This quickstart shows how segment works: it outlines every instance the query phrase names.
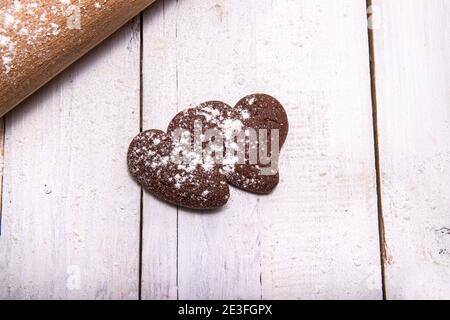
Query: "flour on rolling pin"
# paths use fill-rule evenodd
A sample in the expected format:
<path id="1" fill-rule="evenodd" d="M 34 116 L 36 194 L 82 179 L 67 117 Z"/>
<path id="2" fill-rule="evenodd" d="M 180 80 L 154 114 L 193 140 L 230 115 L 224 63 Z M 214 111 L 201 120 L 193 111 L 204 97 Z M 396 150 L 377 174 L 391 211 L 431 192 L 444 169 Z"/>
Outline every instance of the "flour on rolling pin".
<path id="1" fill-rule="evenodd" d="M 0 117 L 44 84 L 111 34 L 155 0 L 7 0 L 0 3 Z"/>
<path id="2" fill-rule="evenodd" d="M 36 50 L 36 47 L 40 46 L 51 37 L 57 37 L 63 28 L 81 28 L 80 6 L 77 0 L 73 3 L 69 0 L 43 1 L 36 1 L 13 0 L 6 3 L 0 10 L 0 52 L 2 59 L 4 74 L 9 74 L 11 70 L 20 67 L 15 65 L 15 61 L 22 60 L 21 56 L 29 54 L 31 52 L 38 52 L 41 54 L 46 54 Z M 95 9 L 100 9 L 107 0 L 100 0 L 94 4 Z M 61 22 L 67 22 L 61 26 Z"/>

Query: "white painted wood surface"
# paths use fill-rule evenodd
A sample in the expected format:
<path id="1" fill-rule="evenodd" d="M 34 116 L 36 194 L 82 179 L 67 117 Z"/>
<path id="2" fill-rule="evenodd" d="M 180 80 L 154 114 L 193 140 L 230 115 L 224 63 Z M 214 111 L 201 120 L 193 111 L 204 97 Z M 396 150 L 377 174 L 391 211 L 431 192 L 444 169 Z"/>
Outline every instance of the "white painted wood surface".
<path id="1" fill-rule="evenodd" d="M 139 105 L 139 23 L 133 22 L 6 117 L 2 223 L 0 242 L 0 298 L 117 298 L 138 299 L 140 286 L 142 299 L 262 298 L 269 299 L 367 298 L 376 300 L 382 297 L 368 47 L 365 0 L 161 0 L 144 13 L 142 75 L 142 120 Z M 450 3 L 446 0 L 375 0 L 373 8 L 381 184 L 386 248 L 385 274 L 387 298 L 450 298 L 450 223 L 448 215 L 450 176 L 450 40 Z M 146 193 L 141 197 L 140 189 L 127 173 L 125 161 L 129 140 L 143 127 L 164 129 L 179 109 L 215 98 L 233 105 L 241 96 L 258 91 L 275 95 L 286 107 L 290 121 L 290 134 L 281 156 L 281 183 L 270 196 L 256 196 L 232 188 L 228 205 L 216 213 L 204 214 L 183 210 L 165 204 Z M 140 239 L 142 243 L 142 274 L 139 267 Z M 141 200 L 142 206 L 142 240 L 139 236 Z"/>
<path id="2" fill-rule="evenodd" d="M 376 191 L 373 146 L 370 83 L 365 1 L 268 1 L 255 3 L 256 67 L 257 81 L 254 85 L 260 90 L 275 93 L 286 106 L 290 121 L 290 131 L 281 163 L 281 183 L 271 196 L 262 198 L 259 206 L 263 255 L 262 266 L 263 297 L 288 299 L 349 298 L 378 299 L 382 297 L 377 221 Z"/>
<path id="3" fill-rule="evenodd" d="M 257 224 L 255 220 L 257 197 L 232 191 L 232 198 L 225 209 L 213 214 L 197 213 L 180 209 L 177 222 L 175 207 L 163 205 L 151 197 L 144 204 L 143 298 L 177 298 L 183 299 L 218 298 L 246 298 L 259 299 L 261 295 Z M 145 128 L 156 127 L 164 130 L 177 111 L 185 108 L 190 104 L 197 104 L 206 100 L 220 99 L 233 104 L 246 93 L 233 85 L 235 74 L 229 70 L 238 70 L 243 60 L 233 61 L 234 55 L 223 49 L 235 40 L 227 40 L 228 32 L 218 33 L 224 8 L 211 1 L 160 1 L 157 15 L 153 11 L 146 17 L 144 27 L 144 106 L 143 111 Z M 229 2 L 235 8 L 250 8 L 250 3 L 243 2 L 239 5 Z M 242 25 L 236 24 L 234 33 L 242 32 Z M 247 32 L 244 39 L 250 39 L 251 34 Z M 178 244 L 178 250 L 174 252 L 174 242 Z M 197 36 L 202 46 L 193 40 Z M 170 233 L 170 239 L 166 238 L 168 229 Z M 159 286 L 154 286 L 162 282 L 163 289 Z M 251 70 L 249 65 L 243 72 Z M 147 270 L 146 266 L 151 266 L 152 270 Z"/>
<path id="4" fill-rule="evenodd" d="M 369 61 L 365 1 L 239 1 L 169 0 L 159 4 L 158 13 L 152 12 L 146 17 L 144 27 L 144 127 L 164 128 L 174 113 L 174 105 L 179 110 L 206 100 L 217 99 L 233 104 L 243 95 L 263 91 L 274 95 L 286 106 L 290 119 L 291 129 L 282 158 L 281 169 L 282 182 L 271 196 L 259 197 L 232 188 L 231 200 L 224 209 L 212 214 L 203 214 L 179 210 L 177 222 L 175 208 L 163 205 L 146 195 L 144 206 L 143 298 L 174 298 L 177 284 L 178 298 L 284 298 L 291 299 L 322 298 L 382 298 L 378 235 L 371 110 Z M 176 233 L 178 237 L 177 271 L 174 270 Z"/>
<path id="5" fill-rule="evenodd" d="M 139 218 L 140 198 L 139 188 L 132 180 L 127 172 L 125 155 L 129 142 L 139 129 L 139 27 L 136 21 L 127 25 L 99 48 L 95 50 L 11 113 L 6 116 L 6 129 L 2 229 L 0 240 L 0 298 L 49 299 L 73 298 L 108 299 L 136 299 L 138 295 Z"/>
<path id="6" fill-rule="evenodd" d="M 143 81 L 142 92 L 143 98 L 142 121 L 144 131 L 151 128 L 166 130 L 168 124 L 177 111 L 177 77 L 176 54 L 177 5 L 175 1 L 159 1 L 153 5 L 151 9 L 144 12 L 143 35 Z M 142 268 L 142 299 L 177 299 L 177 208 L 159 200 L 145 192 L 143 199 Z"/>
<path id="7" fill-rule="evenodd" d="M 374 37 L 377 85 L 383 210 L 387 252 L 386 273 L 386 291 L 388 299 L 427 299 L 450 298 L 450 90 L 450 2 L 446 0 L 395 0 L 376 0 L 374 4 L 375 33 Z"/>

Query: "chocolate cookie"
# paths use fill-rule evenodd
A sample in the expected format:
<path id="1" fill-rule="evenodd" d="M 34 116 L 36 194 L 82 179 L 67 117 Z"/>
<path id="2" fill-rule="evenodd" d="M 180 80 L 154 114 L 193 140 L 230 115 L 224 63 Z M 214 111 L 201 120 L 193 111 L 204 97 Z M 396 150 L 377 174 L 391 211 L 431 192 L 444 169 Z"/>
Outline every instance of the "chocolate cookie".
<path id="1" fill-rule="evenodd" d="M 270 193 L 276 186 L 279 182 L 278 161 L 281 149 L 287 137 L 289 127 L 287 115 L 281 103 L 271 96 L 264 94 L 252 94 L 241 99 L 234 108 L 238 114 L 245 115 L 242 119 L 244 127 L 253 129 L 257 137 L 257 142 L 253 149 L 258 149 L 258 154 L 257 161 L 248 161 L 244 164 L 236 164 L 234 170 L 227 172 L 227 181 L 231 184 L 250 192 L 264 194 Z M 251 140 L 247 133 L 246 138 L 247 144 Z M 246 151 L 247 160 L 249 156 L 249 147 Z"/>
<path id="2" fill-rule="evenodd" d="M 202 154 L 203 158 L 211 163 L 224 174 L 233 170 L 237 161 L 232 154 L 227 154 L 226 139 L 232 137 L 234 133 L 244 133 L 244 125 L 241 119 L 241 115 L 237 113 L 234 108 L 220 101 L 207 101 L 195 107 L 186 109 L 175 116 L 170 123 L 167 130 L 168 135 L 172 135 L 178 130 L 186 131 L 191 134 L 193 146 L 196 140 L 201 140 Z M 216 140 L 215 149 L 208 152 L 208 146 Z"/>
<path id="3" fill-rule="evenodd" d="M 184 207 L 195 209 L 212 209 L 222 206 L 227 203 L 229 196 L 229 189 L 225 178 L 220 172 L 218 167 L 206 164 L 187 148 L 186 144 L 192 145 L 190 141 L 181 136 L 179 140 L 174 140 L 167 134 L 159 130 L 148 130 L 135 137 L 129 147 L 127 160 L 129 170 L 135 179 L 148 191 L 162 200 Z"/>
<path id="4" fill-rule="evenodd" d="M 263 94 L 254 94 L 241 99 L 234 108 L 220 101 L 205 102 L 196 107 L 187 109 L 177 114 L 168 126 L 168 134 L 172 134 L 177 130 L 188 130 L 194 137 L 197 125 L 200 129 L 203 150 L 215 139 L 217 143 L 217 137 L 211 138 L 212 134 L 208 133 L 212 130 L 220 131 L 223 138 L 222 149 L 220 141 L 215 145 L 216 152 L 212 154 L 206 153 L 207 157 L 215 159 L 215 165 L 227 178 L 228 182 L 247 191 L 264 194 L 272 191 L 279 181 L 278 166 L 278 154 L 287 137 L 288 129 L 288 123 L 287 116 L 281 104 L 273 97 Z"/>

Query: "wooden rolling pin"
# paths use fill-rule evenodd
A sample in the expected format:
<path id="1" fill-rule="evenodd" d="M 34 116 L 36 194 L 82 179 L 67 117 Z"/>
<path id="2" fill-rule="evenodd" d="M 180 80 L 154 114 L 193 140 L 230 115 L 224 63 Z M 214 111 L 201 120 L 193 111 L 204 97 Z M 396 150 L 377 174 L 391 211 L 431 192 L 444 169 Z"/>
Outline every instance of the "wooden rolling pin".
<path id="1" fill-rule="evenodd" d="M 0 0 L 0 117 L 5 114 L 71 64 L 114 32 L 155 0 Z"/>

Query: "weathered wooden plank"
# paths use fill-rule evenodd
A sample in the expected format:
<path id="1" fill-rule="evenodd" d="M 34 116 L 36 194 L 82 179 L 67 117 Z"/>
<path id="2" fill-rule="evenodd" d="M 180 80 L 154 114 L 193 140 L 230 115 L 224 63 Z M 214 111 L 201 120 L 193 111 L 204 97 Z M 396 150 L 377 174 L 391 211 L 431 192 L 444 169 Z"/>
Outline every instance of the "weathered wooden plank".
<path id="1" fill-rule="evenodd" d="M 0 298 L 35 298 L 86 298 L 105 299 L 116 298 L 133 299 L 138 297 L 139 216 L 140 200 L 139 188 L 127 174 L 126 153 L 129 142 L 139 128 L 139 23 L 135 21 L 122 29 L 98 49 L 88 55 L 6 117 L 6 129 L 2 234 L 0 238 Z"/>
<path id="2" fill-rule="evenodd" d="M 192 0 L 188 1 L 165 1 L 166 6 L 177 7 L 176 13 L 165 10 L 165 22 L 158 18 L 146 23 L 146 36 L 154 40 L 152 45 L 159 50 L 150 57 L 155 61 L 144 76 L 150 79 L 144 87 L 156 104 L 144 103 L 144 113 L 150 109 L 157 127 L 164 128 L 170 117 L 174 103 L 180 109 L 206 100 L 219 99 L 233 105 L 241 96 L 259 91 L 273 94 L 285 104 L 290 118 L 291 130 L 281 164 L 282 181 L 274 193 L 262 198 L 232 188 L 230 203 L 217 213 L 204 214 L 179 210 L 178 225 L 178 297 L 184 298 L 381 298 L 381 288 L 371 110 L 370 81 L 365 1 L 208 1 Z M 162 290 L 166 297 L 173 297 L 174 270 L 165 274 L 163 269 L 173 261 L 173 234 L 176 227 L 175 208 L 153 208 L 156 217 L 153 235 L 144 231 L 144 242 L 157 242 L 152 258 L 144 257 L 155 263 L 162 259 L 148 282 L 159 283 L 169 281 Z M 158 296 L 158 288 L 152 288 L 149 297 Z M 144 66 L 149 59 L 150 50 L 144 56 Z M 169 235 L 157 234 L 167 228 Z M 165 115 L 155 115 L 162 108 Z M 174 20 L 176 25 L 175 37 L 173 27 Z M 160 60 L 169 65 L 161 66 Z"/>
<path id="3" fill-rule="evenodd" d="M 164 131 L 172 118 L 177 112 L 178 105 L 177 84 L 177 65 L 176 50 L 177 44 L 176 40 L 177 32 L 177 1 L 167 1 L 163 0 L 157 2 L 149 9 L 144 12 L 143 37 L 143 63 L 142 67 L 143 75 L 143 106 L 142 111 L 143 129 L 157 128 Z M 145 192 L 143 200 L 142 269 L 142 299 L 177 299 L 177 208 L 164 203 Z"/>
<path id="4" fill-rule="evenodd" d="M 261 297 L 261 247 L 258 214 L 259 197 L 231 188 L 230 199 L 226 207 L 214 213 L 204 214 L 179 210 L 179 246 L 178 255 L 179 297 L 198 299 L 257 299 Z M 254 8 L 260 4 L 254 1 L 207 1 L 196 0 L 179 2 L 178 35 L 178 93 L 180 105 L 195 104 L 208 100 L 219 100 L 233 105 L 242 97 L 255 91 L 255 75 L 254 16 Z"/>
<path id="5" fill-rule="evenodd" d="M 262 267 L 263 298 L 291 299 L 348 298 L 378 299 L 382 297 L 377 217 L 375 169 L 374 164 L 370 80 L 365 1 L 342 1 L 260 1 L 255 8 L 256 61 L 257 87 L 261 90 L 275 93 L 286 106 L 290 121 L 290 131 L 281 162 L 281 183 L 272 195 L 262 198 L 259 207 L 262 230 L 263 254 Z"/>
<path id="6" fill-rule="evenodd" d="M 446 0 L 385 1 L 374 1 L 374 43 L 378 108 L 382 197 L 387 254 L 385 269 L 387 297 L 391 299 L 427 299 L 450 298 L 450 219 L 449 215 L 450 163 L 450 63 L 450 2 Z"/>
<path id="7" fill-rule="evenodd" d="M 249 91 L 243 86 L 251 80 L 252 57 L 248 56 L 248 66 L 242 65 L 243 59 L 236 60 L 234 50 L 249 49 L 248 43 L 234 44 L 234 39 L 229 39 L 230 35 L 242 32 L 243 40 L 251 39 L 251 22 L 231 24 L 240 20 L 243 11 L 250 10 L 251 4 L 243 1 L 222 2 L 202 1 L 164 1 L 163 14 L 156 19 L 146 20 L 144 36 L 144 48 L 149 48 L 148 52 L 144 50 L 144 65 L 151 64 L 144 72 L 144 78 L 148 77 L 149 82 L 144 82 L 144 116 L 148 112 L 154 116 L 149 121 L 151 127 L 165 128 L 178 109 L 182 110 L 190 104 L 196 104 L 207 100 L 220 99 L 232 104 Z M 173 246 L 177 225 L 175 208 L 171 207 L 160 208 L 148 206 L 148 210 L 153 212 L 154 219 L 144 219 L 155 225 L 153 233 L 144 232 L 144 244 L 158 242 L 159 251 L 153 250 L 153 258 L 144 253 L 144 266 L 146 259 L 160 269 L 149 275 L 149 282 L 160 283 L 166 281 L 163 297 L 174 298 L 174 276 L 178 275 L 178 294 L 180 298 L 259 298 L 261 294 L 260 280 L 259 243 L 256 219 L 257 198 L 243 193 L 233 190 L 232 201 L 219 213 L 210 214 L 190 212 L 180 209 L 178 224 L 178 273 L 173 272 L 172 265 L 176 263 Z M 235 75 L 242 78 L 241 88 L 236 88 Z M 230 68 L 241 71 L 239 75 L 229 72 Z M 232 30 L 224 29 L 223 19 Z M 225 10 L 233 9 L 230 14 L 226 14 Z M 153 292 L 160 290 L 151 285 Z M 154 293 L 150 293 L 148 297 L 155 297 Z M 246 73 L 250 75 L 249 79 L 245 79 Z M 163 108 L 164 114 L 158 114 Z"/>

